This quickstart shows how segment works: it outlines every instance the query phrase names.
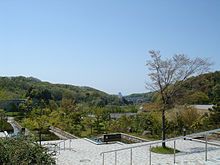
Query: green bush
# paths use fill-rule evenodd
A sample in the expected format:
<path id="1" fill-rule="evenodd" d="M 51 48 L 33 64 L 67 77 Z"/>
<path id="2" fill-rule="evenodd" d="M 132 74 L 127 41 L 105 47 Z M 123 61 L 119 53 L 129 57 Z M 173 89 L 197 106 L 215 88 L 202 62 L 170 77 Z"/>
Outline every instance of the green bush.
<path id="1" fill-rule="evenodd" d="M 1 120 L 0 123 L 0 133 L 2 131 L 13 132 L 13 128 L 10 123 L 9 123 L 5 120 Z"/>
<path id="2" fill-rule="evenodd" d="M 16 139 L 14 138 L 4 138 L 0 139 L 0 164 L 3 165 L 53 165 L 55 164 L 55 160 L 56 159 L 52 158 L 52 155 L 48 153 L 46 148 L 41 147 L 38 143 L 31 141 L 31 140 L 21 137 Z"/>
<path id="3" fill-rule="evenodd" d="M 41 138 L 42 141 L 47 141 L 56 140 L 60 140 L 60 138 L 53 133 L 52 133 L 48 131 L 42 131 Z M 38 142 L 39 140 L 39 132 L 37 131 L 33 131 L 33 132 L 35 136 L 35 138 Z"/>

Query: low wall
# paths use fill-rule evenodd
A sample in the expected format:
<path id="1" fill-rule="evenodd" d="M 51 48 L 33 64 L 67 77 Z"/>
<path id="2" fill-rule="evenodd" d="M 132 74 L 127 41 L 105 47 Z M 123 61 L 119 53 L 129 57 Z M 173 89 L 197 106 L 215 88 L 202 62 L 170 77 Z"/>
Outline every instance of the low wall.
<path id="1" fill-rule="evenodd" d="M 14 120 L 10 122 L 13 123 L 21 132 L 22 127 L 17 121 Z"/>
<path id="2" fill-rule="evenodd" d="M 50 128 L 52 131 L 57 133 L 67 138 L 68 139 L 78 139 L 78 137 L 67 132 L 60 129 L 56 127 L 50 126 Z"/>
<path id="3" fill-rule="evenodd" d="M 15 122 L 14 118 L 10 117 L 9 119 L 8 117 L 8 121 L 12 126 L 15 132 L 15 130 L 14 125 L 18 131 L 18 132 L 22 131 L 22 127 L 23 128 L 16 120 Z M 25 130 L 25 135 L 31 135 L 32 133 L 26 128 L 24 128 Z"/>
<path id="4" fill-rule="evenodd" d="M 121 137 L 122 139 L 126 139 L 133 142 L 138 143 L 144 142 L 148 142 L 148 140 L 141 138 L 126 134 L 122 133 L 121 132 Z"/>

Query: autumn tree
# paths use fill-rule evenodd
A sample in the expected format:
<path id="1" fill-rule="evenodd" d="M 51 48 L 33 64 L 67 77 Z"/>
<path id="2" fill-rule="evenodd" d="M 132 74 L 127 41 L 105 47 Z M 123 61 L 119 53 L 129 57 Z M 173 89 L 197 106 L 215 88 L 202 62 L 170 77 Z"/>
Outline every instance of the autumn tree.
<path id="1" fill-rule="evenodd" d="M 185 80 L 192 76 L 195 76 L 203 73 L 209 70 L 210 64 L 207 59 L 203 59 L 198 57 L 193 59 L 191 59 L 184 54 L 176 54 L 169 58 L 163 59 L 161 56 L 159 51 L 149 51 L 149 52 L 151 59 L 147 61 L 146 65 L 147 65 L 149 71 L 148 75 L 151 81 L 146 84 L 147 89 L 150 89 L 158 92 L 161 98 L 162 124 L 162 140 L 164 141 L 166 138 L 166 122 L 165 111 L 170 108 L 174 105 L 173 99 L 178 90 L 180 89 L 184 81 Z M 163 142 L 161 146 L 166 147 L 165 142 Z"/>

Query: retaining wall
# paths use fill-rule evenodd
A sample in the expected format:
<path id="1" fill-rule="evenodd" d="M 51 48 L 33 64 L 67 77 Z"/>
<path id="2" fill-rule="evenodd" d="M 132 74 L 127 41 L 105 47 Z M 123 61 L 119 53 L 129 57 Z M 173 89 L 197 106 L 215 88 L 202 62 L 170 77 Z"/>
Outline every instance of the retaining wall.
<path id="1" fill-rule="evenodd" d="M 78 137 L 67 132 L 60 129 L 56 127 L 50 126 L 50 128 L 52 131 L 57 133 L 67 138 L 68 139 L 78 139 Z"/>
<path id="2" fill-rule="evenodd" d="M 148 142 L 148 140 L 141 138 L 126 134 L 122 133 L 121 134 L 121 138 L 126 139 L 133 142 L 139 143 L 144 142 Z"/>

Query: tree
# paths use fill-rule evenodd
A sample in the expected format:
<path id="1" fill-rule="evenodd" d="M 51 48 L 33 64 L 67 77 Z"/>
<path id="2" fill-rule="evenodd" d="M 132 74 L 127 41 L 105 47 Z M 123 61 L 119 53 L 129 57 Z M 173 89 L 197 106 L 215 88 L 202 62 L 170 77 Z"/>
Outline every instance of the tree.
<path id="1" fill-rule="evenodd" d="M 212 125 L 217 126 L 219 125 L 220 121 L 220 102 L 216 103 L 210 110 L 209 108 L 210 113 L 211 111 L 209 119 Z"/>
<path id="2" fill-rule="evenodd" d="M 38 108 L 34 108 L 29 115 L 29 117 L 28 118 L 24 118 L 22 121 L 23 126 L 31 130 L 39 131 L 38 132 L 39 139 L 39 143 L 41 146 L 42 137 L 42 133 L 48 130 L 49 126 L 50 126 L 49 119 L 50 110 L 45 108 L 46 109 Z"/>
<path id="3" fill-rule="evenodd" d="M 90 129 L 90 137 L 93 133 L 94 122 L 94 118 L 89 116 L 85 117 L 84 116 L 82 124 L 86 126 L 86 127 Z"/>
<path id="4" fill-rule="evenodd" d="M 176 54 L 170 58 L 164 59 L 162 59 L 159 51 L 149 51 L 150 57 L 151 55 L 151 60 L 147 61 L 146 65 L 147 65 L 149 72 L 150 83 L 147 83 L 146 86 L 147 88 L 158 92 L 161 98 L 161 102 L 162 108 L 161 107 L 162 115 L 162 140 L 164 141 L 166 138 L 166 126 L 165 122 L 166 120 L 165 115 L 165 111 L 174 105 L 173 100 L 174 97 L 176 93 L 181 87 L 182 84 L 184 80 L 188 79 L 189 77 L 204 73 L 204 72 L 208 71 L 211 64 L 209 63 L 207 59 L 198 58 L 192 59 L 183 54 Z M 165 142 L 163 142 L 161 146 L 165 147 Z"/>
<path id="5" fill-rule="evenodd" d="M 5 117 L 6 115 L 4 110 L 2 109 L 0 109 L 0 131 L 3 131 L 3 123 L 5 119 Z"/>
<path id="6" fill-rule="evenodd" d="M 180 120 L 184 121 L 183 122 L 184 129 L 185 127 L 187 130 L 191 130 L 193 129 L 192 126 L 196 123 L 194 122 L 198 122 L 202 115 L 200 114 L 198 110 L 190 106 L 188 107 L 182 107 L 182 110 L 181 108 L 179 113 L 180 117 Z"/>
<path id="7" fill-rule="evenodd" d="M 101 133 L 103 130 L 104 126 L 104 122 L 109 120 L 110 119 L 109 114 L 105 109 L 100 107 L 96 107 L 93 111 L 95 121 L 94 119 L 94 129 L 98 132 L 96 133 Z"/>
<path id="8" fill-rule="evenodd" d="M 214 104 L 215 103 L 220 102 L 220 84 L 216 84 L 213 88 Z"/>
<path id="9" fill-rule="evenodd" d="M 70 99 L 63 98 L 61 102 L 61 107 L 64 111 L 65 113 L 69 113 L 77 111 L 76 110 L 76 104 L 74 100 Z"/>
<path id="10" fill-rule="evenodd" d="M 49 104 L 49 102 L 52 98 L 51 92 L 49 90 L 45 89 L 40 89 L 32 87 L 30 87 L 27 92 L 25 96 L 29 99 L 27 100 L 32 100 L 32 104 L 34 105 L 31 105 L 37 107 L 39 106 L 44 107 Z"/>
<path id="11" fill-rule="evenodd" d="M 208 104 L 209 102 L 209 98 L 204 92 L 198 91 L 193 92 L 191 95 L 186 96 L 185 100 L 190 104 Z"/>

